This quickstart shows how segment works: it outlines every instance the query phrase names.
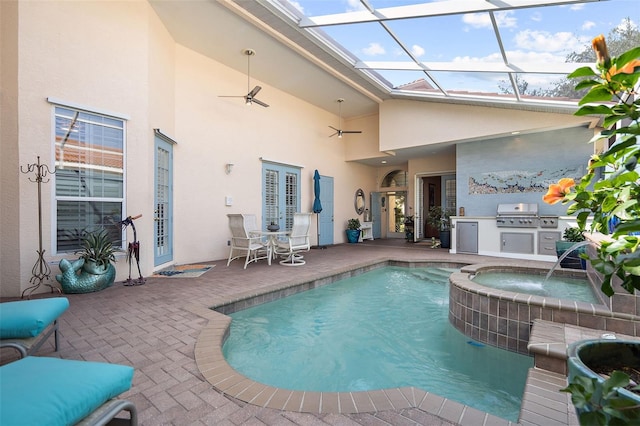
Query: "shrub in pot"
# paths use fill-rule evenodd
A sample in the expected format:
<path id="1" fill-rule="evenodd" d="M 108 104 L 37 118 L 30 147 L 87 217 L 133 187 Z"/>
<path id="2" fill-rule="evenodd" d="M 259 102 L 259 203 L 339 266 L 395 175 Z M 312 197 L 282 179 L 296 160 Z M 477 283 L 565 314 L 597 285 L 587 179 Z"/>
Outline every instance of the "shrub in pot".
<path id="1" fill-rule="evenodd" d="M 586 269 L 586 264 L 581 257 L 580 254 L 585 253 L 585 246 L 575 247 L 576 243 L 584 241 L 586 240 L 581 230 L 577 227 L 570 227 L 565 229 L 562 240 L 556 242 L 556 251 L 558 258 L 561 258 L 563 254 L 569 250 L 571 251 L 561 260 L 560 264 L 563 268 L 580 269 Z"/>
<path id="2" fill-rule="evenodd" d="M 568 352 L 569 386 L 561 391 L 572 393 L 572 398 L 580 423 L 584 425 L 595 425 L 640 424 L 640 394 L 636 393 L 639 387 L 630 385 L 628 372 L 636 382 L 640 382 L 640 341 L 631 341 L 612 339 L 596 339 L 577 342 L 570 346 Z"/>
<path id="3" fill-rule="evenodd" d="M 347 225 L 346 233 L 348 242 L 351 243 L 357 243 L 359 240 L 361 224 L 358 218 L 352 218 L 348 220 Z"/>
<path id="4" fill-rule="evenodd" d="M 435 227 L 439 230 L 439 237 L 442 248 L 450 248 L 450 217 L 453 213 L 453 211 L 444 208 L 440 206 L 434 206 L 429 209 L 426 220 L 428 225 Z"/>

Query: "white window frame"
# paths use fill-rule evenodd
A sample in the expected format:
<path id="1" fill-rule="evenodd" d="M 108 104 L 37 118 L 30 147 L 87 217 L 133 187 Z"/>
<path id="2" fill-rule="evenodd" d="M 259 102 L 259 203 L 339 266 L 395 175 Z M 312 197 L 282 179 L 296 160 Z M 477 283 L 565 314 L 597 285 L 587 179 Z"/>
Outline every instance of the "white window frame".
<path id="1" fill-rule="evenodd" d="M 54 98 L 46 98 L 51 105 L 51 144 L 52 148 L 51 153 L 51 164 L 56 164 L 56 108 L 59 107 L 93 115 L 106 117 L 112 119 L 122 121 L 122 197 L 81 197 L 57 196 L 55 177 L 53 173 L 51 197 L 51 219 L 52 223 L 51 230 L 51 247 L 53 255 L 62 254 L 66 254 L 71 251 L 58 251 L 58 237 L 57 233 L 58 223 L 58 216 L 57 214 L 59 201 L 78 201 L 89 202 L 94 201 L 115 202 L 121 204 L 122 218 L 126 217 L 127 159 L 127 124 L 129 117 L 125 115 L 95 108 L 85 106 L 75 103 L 62 101 Z M 120 240 L 122 245 L 124 243 L 125 231 L 123 228 Z"/>

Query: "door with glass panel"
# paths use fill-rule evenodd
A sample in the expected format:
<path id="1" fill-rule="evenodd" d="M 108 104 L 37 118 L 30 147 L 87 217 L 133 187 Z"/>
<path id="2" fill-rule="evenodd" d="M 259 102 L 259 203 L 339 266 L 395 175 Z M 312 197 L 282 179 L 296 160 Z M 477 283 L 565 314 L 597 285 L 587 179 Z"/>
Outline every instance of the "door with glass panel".
<path id="1" fill-rule="evenodd" d="M 172 180 L 173 145 L 157 136 L 155 138 L 155 176 L 154 217 L 154 267 L 169 262 L 173 260 L 173 227 Z"/>
<path id="2" fill-rule="evenodd" d="M 290 230 L 293 223 L 293 214 L 300 211 L 300 169 L 296 167 L 272 163 L 264 162 L 262 175 L 263 185 L 263 192 L 262 197 L 263 203 L 262 222 L 262 229 L 273 223 L 278 224 L 281 230 Z"/>
<path id="3" fill-rule="evenodd" d="M 388 203 L 386 221 L 387 225 L 386 234 L 386 238 L 406 238 L 405 229 L 405 221 L 407 214 L 407 191 L 396 191 L 394 192 L 387 192 L 385 195 Z"/>

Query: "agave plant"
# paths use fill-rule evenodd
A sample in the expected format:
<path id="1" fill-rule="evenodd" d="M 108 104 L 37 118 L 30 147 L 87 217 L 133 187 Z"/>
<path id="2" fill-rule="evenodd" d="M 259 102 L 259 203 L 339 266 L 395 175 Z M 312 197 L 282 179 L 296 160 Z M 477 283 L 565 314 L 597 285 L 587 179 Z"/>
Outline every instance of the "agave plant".
<path id="1" fill-rule="evenodd" d="M 116 261 L 115 254 L 116 249 L 113 246 L 109 238 L 109 233 L 103 229 L 102 230 L 85 234 L 82 240 L 82 248 L 79 252 L 81 258 L 86 262 L 94 262 L 99 267 L 107 267 L 110 263 Z"/>

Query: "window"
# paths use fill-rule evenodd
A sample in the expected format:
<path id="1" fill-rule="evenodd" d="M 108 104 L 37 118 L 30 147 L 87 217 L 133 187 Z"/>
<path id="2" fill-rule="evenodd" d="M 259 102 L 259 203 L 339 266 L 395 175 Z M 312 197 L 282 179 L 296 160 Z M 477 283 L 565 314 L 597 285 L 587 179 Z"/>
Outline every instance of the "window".
<path id="1" fill-rule="evenodd" d="M 407 180 L 407 172 L 400 170 L 395 170 L 388 173 L 383 179 L 381 185 L 382 188 L 401 187 L 405 187 L 408 185 Z"/>
<path id="2" fill-rule="evenodd" d="M 55 192 L 56 252 L 65 252 L 77 250 L 80 246 L 83 234 L 106 228 L 115 247 L 122 247 L 122 230 L 119 222 L 123 217 L 124 187 L 124 120 L 60 106 L 55 106 Z"/>

